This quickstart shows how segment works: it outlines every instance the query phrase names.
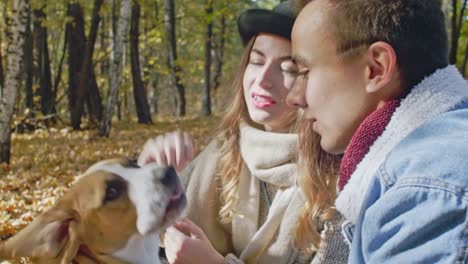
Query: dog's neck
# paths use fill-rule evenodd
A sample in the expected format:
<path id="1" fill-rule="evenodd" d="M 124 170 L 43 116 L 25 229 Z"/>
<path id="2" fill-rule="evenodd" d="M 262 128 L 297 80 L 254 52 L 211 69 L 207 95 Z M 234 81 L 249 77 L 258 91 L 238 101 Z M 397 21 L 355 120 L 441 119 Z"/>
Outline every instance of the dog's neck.
<path id="1" fill-rule="evenodd" d="M 143 236 L 137 233 L 131 237 L 125 247 L 112 254 L 112 256 L 121 260 L 125 261 L 129 263 L 140 264 L 160 264 L 159 257 L 159 234 L 153 233 Z"/>

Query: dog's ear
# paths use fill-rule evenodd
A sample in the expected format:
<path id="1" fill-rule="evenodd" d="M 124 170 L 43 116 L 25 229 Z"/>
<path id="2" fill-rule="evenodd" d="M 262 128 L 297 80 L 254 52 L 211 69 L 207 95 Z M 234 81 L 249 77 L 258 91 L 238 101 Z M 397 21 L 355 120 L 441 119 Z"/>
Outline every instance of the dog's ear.
<path id="1" fill-rule="evenodd" d="M 62 260 L 61 263 L 69 263 L 73 259 L 77 252 L 80 244 L 77 227 L 77 215 L 75 211 L 71 209 L 63 209 L 55 207 L 38 216 L 34 221 L 18 233 L 6 241 L 0 244 L 0 258 L 12 259 L 20 257 L 47 258 L 53 259 L 58 258 Z"/>

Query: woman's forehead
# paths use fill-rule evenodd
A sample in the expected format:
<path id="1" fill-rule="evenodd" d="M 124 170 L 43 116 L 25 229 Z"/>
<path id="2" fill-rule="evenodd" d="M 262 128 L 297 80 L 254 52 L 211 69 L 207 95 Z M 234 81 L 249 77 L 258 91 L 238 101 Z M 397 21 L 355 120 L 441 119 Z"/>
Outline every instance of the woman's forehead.
<path id="1" fill-rule="evenodd" d="M 291 41 L 287 39 L 273 34 L 261 33 L 256 38 L 254 44 L 252 48 L 252 52 L 258 53 L 264 56 L 270 56 L 274 55 L 276 57 L 291 57 Z"/>

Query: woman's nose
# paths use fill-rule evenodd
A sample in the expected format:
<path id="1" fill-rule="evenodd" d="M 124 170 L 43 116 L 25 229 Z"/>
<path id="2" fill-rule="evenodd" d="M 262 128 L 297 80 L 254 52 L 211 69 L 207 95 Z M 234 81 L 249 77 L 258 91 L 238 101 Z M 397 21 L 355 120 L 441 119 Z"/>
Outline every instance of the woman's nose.
<path id="1" fill-rule="evenodd" d="M 269 64 L 265 64 L 259 76 L 258 75 L 259 80 L 259 84 L 262 88 L 267 89 L 271 89 L 273 86 L 273 77 L 274 73 L 273 66 L 270 62 Z"/>

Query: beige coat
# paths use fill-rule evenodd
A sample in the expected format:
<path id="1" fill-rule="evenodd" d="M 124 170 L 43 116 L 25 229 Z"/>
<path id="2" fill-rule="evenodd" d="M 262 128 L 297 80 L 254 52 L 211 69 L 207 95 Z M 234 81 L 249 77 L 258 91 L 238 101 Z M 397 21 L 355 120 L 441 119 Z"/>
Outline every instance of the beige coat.
<path id="1" fill-rule="evenodd" d="M 217 251 L 223 255 L 233 252 L 233 248 L 231 236 L 231 224 L 221 224 L 218 217 L 221 204 L 219 190 L 220 188 L 219 183 L 216 179 L 217 167 L 220 157 L 220 152 L 221 142 L 214 140 L 196 157 L 181 174 L 182 182 L 185 188 L 188 204 L 186 212 L 186 216 L 201 228 L 205 233 Z"/>
<path id="2" fill-rule="evenodd" d="M 221 142 L 217 140 L 213 140 L 181 174 L 182 182 L 184 186 L 188 200 L 188 204 L 186 212 L 186 216 L 201 228 L 205 233 L 217 251 L 226 257 L 224 262 L 234 264 L 243 262 L 237 258 L 241 252 L 235 252 L 232 235 L 232 224 L 222 224 L 219 220 L 219 212 L 221 204 L 220 199 L 220 184 L 216 177 L 220 155 Z M 343 220 L 339 215 L 335 220 L 324 224 L 324 229 L 322 232 L 323 241 L 319 250 L 312 261 L 313 264 L 326 263 L 347 263 L 348 247 L 341 234 L 341 224 Z M 310 263 L 312 256 L 304 256 L 299 254 L 294 263 Z M 260 201 L 265 204 L 265 199 Z"/>
<path id="3" fill-rule="evenodd" d="M 241 254 L 240 249 L 234 246 L 235 237 L 232 235 L 233 231 L 233 223 L 225 224 L 220 223 L 219 218 L 220 203 L 219 182 L 216 177 L 217 167 L 220 157 L 220 153 L 221 143 L 215 139 L 206 148 L 186 169 L 182 174 L 182 181 L 186 189 L 188 200 L 188 204 L 187 217 L 196 223 L 206 234 L 217 251 L 226 256 L 226 263 L 242 263 L 238 258 Z M 297 251 L 293 250 L 291 256 L 291 247 L 286 247 L 284 251 L 275 249 L 274 254 L 267 258 L 274 261 L 279 261 L 283 264 L 285 257 L 290 260 L 286 263 L 293 263 L 294 259 L 299 259 L 299 255 Z M 270 208 L 267 199 L 260 199 L 259 208 Z M 260 188 L 259 196 L 263 196 L 266 188 Z M 265 219 L 259 218 L 260 225 Z M 302 261 L 294 263 L 305 263 Z M 265 260 L 258 263 L 266 262 Z"/>

